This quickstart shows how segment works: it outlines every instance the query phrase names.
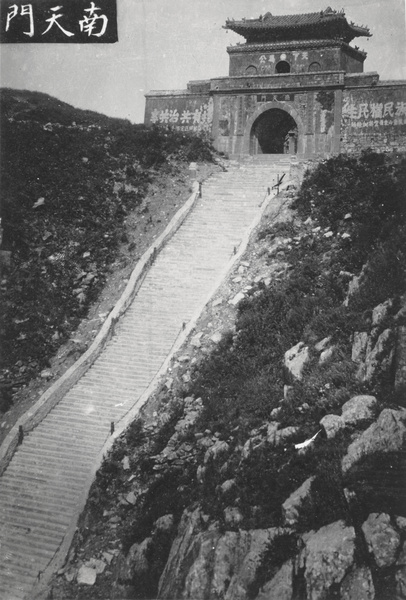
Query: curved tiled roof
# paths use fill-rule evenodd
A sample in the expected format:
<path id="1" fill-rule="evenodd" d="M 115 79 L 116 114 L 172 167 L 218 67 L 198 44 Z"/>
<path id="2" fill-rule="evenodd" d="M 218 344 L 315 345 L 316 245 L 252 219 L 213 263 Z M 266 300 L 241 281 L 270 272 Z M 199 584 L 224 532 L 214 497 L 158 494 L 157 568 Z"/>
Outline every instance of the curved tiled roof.
<path id="1" fill-rule="evenodd" d="M 240 21 L 227 20 L 224 28 L 229 29 L 245 37 L 248 43 L 262 41 L 278 41 L 295 38 L 306 39 L 309 35 L 313 37 L 330 37 L 342 39 L 347 42 L 358 36 L 371 36 L 369 29 L 364 26 L 360 27 L 348 22 L 343 11 L 337 12 L 328 7 L 325 11 L 302 14 L 274 16 L 269 12 L 257 19 L 244 19 Z"/>

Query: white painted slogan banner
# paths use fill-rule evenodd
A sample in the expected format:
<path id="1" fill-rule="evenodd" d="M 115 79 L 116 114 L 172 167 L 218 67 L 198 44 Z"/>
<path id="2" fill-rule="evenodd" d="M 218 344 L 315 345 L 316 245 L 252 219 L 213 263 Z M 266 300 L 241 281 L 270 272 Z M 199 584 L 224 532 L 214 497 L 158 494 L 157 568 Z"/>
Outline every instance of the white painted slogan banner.
<path id="1" fill-rule="evenodd" d="M 158 109 L 156 108 L 151 111 L 150 122 L 154 124 L 159 124 L 165 126 L 174 126 L 178 129 L 184 131 L 207 132 L 211 131 L 213 119 L 213 101 L 211 98 L 208 102 L 197 108 L 191 110 L 187 108 L 180 110 L 176 108 L 168 108 Z"/>
<path id="2" fill-rule="evenodd" d="M 350 121 L 350 126 L 356 128 L 369 128 L 387 126 L 393 126 L 406 125 L 406 102 L 402 101 L 374 102 L 375 101 L 356 102 L 349 99 L 343 104 L 343 118 Z"/>

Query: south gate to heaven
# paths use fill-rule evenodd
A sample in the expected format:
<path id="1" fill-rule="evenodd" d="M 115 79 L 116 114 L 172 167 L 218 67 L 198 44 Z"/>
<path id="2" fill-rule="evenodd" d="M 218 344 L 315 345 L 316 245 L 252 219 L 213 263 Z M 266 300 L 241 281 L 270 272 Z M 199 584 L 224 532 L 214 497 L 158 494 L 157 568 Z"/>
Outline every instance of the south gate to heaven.
<path id="1" fill-rule="evenodd" d="M 350 43 L 355 37 L 371 35 L 367 28 L 358 26 L 348 21 L 343 11 L 334 11 L 330 7 L 321 12 L 293 15 L 277 16 L 267 13 L 257 19 L 227 20 L 225 27 L 244 37 L 246 42 L 226 48 L 229 55 L 229 75 L 208 80 L 190 81 L 185 90 L 167 91 L 152 91 L 146 94 L 145 125 L 156 123 L 183 131 L 207 132 L 215 148 L 234 158 L 258 154 L 296 154 L 298 158 L 327 157 L 340 152 L 357 152 L 364 148 L 371 148 L 377 152 L 406 151 L 406 81 L 381 81 L 377 72 L 363 72 L 366 53 Z"/>

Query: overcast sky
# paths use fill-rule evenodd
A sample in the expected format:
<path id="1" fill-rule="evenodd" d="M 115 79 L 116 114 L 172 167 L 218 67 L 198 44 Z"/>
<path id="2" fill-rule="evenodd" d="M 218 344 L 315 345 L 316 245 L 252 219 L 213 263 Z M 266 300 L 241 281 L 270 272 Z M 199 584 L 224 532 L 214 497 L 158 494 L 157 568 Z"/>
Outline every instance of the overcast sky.
<path id="1" fill-rule="evenodd" d="M 167 89 L 184 89 L 189 80 L 204 79 L 228 75 L 228 55 L 225 48 L 245 39 L 222 28 L 227 18 L 255 18 L 267 12 L 277 15 L 321 11 L 329 5 L 334 9 L 345 9 L 346 16 L 356 24 L 369 26 L 372 38 L 356 38 L 353 42 L 368 53 L 364 71 L 377 71 L 382 79 L 406 79 L 406 55 L 405 0 L 351 0 L 338 2 L 314 0 L 117 0 L 119 42 L 115 44 L 86 45 L 74 44 L 3 44 L 1 48 L 1 86 L 45 92 L 80 108 L 85 108 L 137 122 L 143 122 L 145 102 L 143 94 L 150 90 Z M 69 0 L 59 0 L 61 5 Z"/>

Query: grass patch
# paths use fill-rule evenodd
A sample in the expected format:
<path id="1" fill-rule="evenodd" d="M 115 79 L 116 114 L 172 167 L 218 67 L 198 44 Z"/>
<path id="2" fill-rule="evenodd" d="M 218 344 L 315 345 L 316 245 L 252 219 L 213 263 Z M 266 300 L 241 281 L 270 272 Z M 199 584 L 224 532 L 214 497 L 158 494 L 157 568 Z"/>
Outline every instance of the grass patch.
<path id="1" fill-rule="evenodd" d="M 284 280 L 255 290 L 239 305 L 235 336 L 226 338 L 193 373 L 193 382 L 185 393 L 202 397 L 205 406 L 198 428 L 220 432 L 225 437 L 235 435 L 242 446 L 252 430 L 270 419 L 271 410 L 280 407 L 277 419 L 281 428 L 294 425 L 300 428 L 300 438 L 305 439 L 318 431 L 320 419 L 327 414 L 340 414 L 342 405 L 353 396 L 362 393 L 374 393 L 383 406 L 393 381 L 376 381 L 372 384 L 361 384 L 356 377 L 357 366 L 351 361 L 351 336 L 354 331 L 370 331 L 372 309 L 390 296 L 399 307 L 399 298 L 406 290 L 405 268 L 406 229 L 403 223 L 405 193 L 402 174 L 403 162 L 392 164 L 383 156 L 367 152 L 358 158 L 341 156 L 325 162 L 307 176 L 296 202 L 296 208 L 303 217 L 311 216 L 313 221 L 299 240 L 284 249 L 287 261 L 292 267 Z M 276 449 L 262 443 L 248 460 L 234 465 L 237 491 L 232 499 L 216 496 L 216 489 L 226 477 L 217 471 L 208 476 L 202 494 L 205 510 L 219 520 L 227 503 L 233 502 L 243 511 L 246 527 L 265 527 L 281 523 L 281 503 L 311 474 L 318 474 L 314 485 L 315 507 L 307 507 L 301 528 L 312 528 L 347 516 L 340 474 L 340 460 L 350 440 L 347 434 L 331 441 L 321 439 L 309 455 L 298 456 L 292 445 Z M 283 401 L 283 354 L 301 340 L 310 346 L 312 359 L 306 368 L 303 380 L 295 384 L 293 400 Z M 334 348 L 333 358 L 321 366 L 313 345 L 328 335 Z M 260 239 L 295 235 L 299 232 L 292 224 L 278 225 L 273 228 L 268 227 L 259 234 Z M 369 258 L 358 290 L 345 306 L 349 277 L 348 272 L 357 273 Z M 316 223 L 323 225 L 323 230 L 313 232 Z M 334 232 L 333 236 L 324 237 L 326 230 Z"/>
<path id="2" fill-rule="evenodd" d="M 77 109 L 44 94 L 4 89 L 1 93 L 2 123 L 1 169 L 3 249 L 12 252 L 11 267 L 3 272 L 2 290 L 3 316 L 1 327 L 2 353 L 0 357 L 0 370 L 6 383 L 22 378 L 26 382 L 49 365 L 49 359 L 70 336 L 95 300 L 103 287 L 111 267 L 118 256 L 118 249 L 123 237 L 126 215 L 141 205 L 149 185 L 162 175 L 174 177 L 179 174 L 181 165 L 191 161 L 212 160 L 212 148 L 203 138 L 158 127 L 147 127 Z M 6 401 L 0 410 L 8 408 Z"/>

